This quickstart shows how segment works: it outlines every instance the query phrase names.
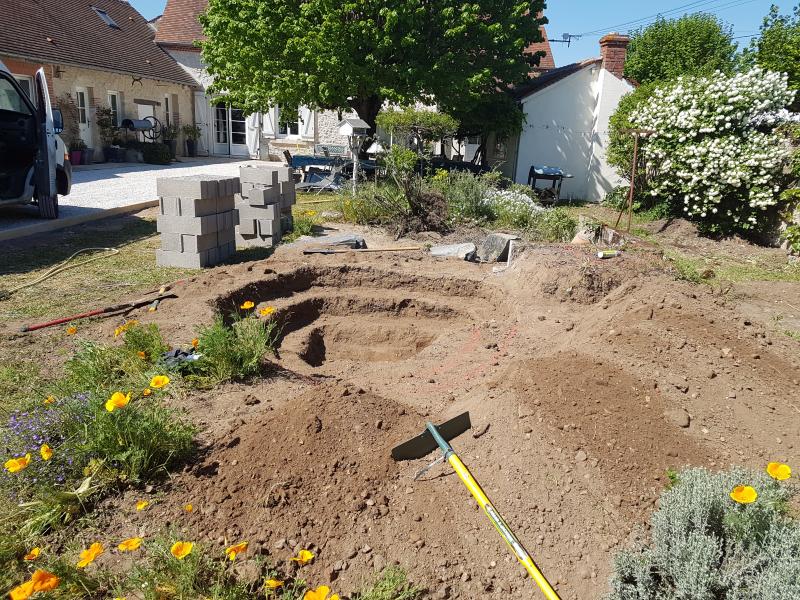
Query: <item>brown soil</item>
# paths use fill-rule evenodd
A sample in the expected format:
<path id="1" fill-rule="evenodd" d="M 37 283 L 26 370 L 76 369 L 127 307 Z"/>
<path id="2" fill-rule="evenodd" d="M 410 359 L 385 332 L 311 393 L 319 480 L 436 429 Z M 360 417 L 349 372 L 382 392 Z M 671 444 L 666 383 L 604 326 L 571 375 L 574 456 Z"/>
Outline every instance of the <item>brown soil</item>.
<path id="1" fill-rule="evenodd" d="M 318 558 L 301 573 L 310 582 L 332 584 L 339 593 L 350 594 L 374 570 L 396 561 L 437 598 L 533 598 L 534 587 L 448 466 L 437 466 L 416 482 L 412 475 L 436 456 L 400 464 L 389 459 L 390 448 L 422 431 L 425 420 L 443 421 L 468 409 L 475 429 L 452 444 L 564 598 L 602 598 L 613 558 L 635 528 L 646 523 L 667 480 L 667 469 L 691 464 L 719 468 L 735 463 L 760 468 L 768 459 L 797 463 L 800 440 L 800 357 L 796 340 L 772 334 L 768 314 L 750 303 L 746 316 L 731 299 L 665 276 L 660 255 L 644 248 L 614 260 L 598 261 L 589 250 L 567 246 L 529 247 L 509 270 L 493 274 L 492 266 L 432 259 L 421 254 L 302 255 L 296 247 L 282 247 L 268 260 L 213 269 L 177 287 L 180 301 L 165 302 L 157 312 L 136 315 L 142 322 L 156 321 L 173 344 L 188 343 L 198 324 L 209 322 L 216 310 L 227 314 L 245 300 L 275 307 L 284 334 L 267 376 L 180 400 L 204 430 L 200 459 L 152 493 L 153 505 L 146 513 L 132 514 L 130 507 L 142 490 L 108 501 L 99 514 L 120 537 L 174 525 L 212 546 L 247 539 L 252 549 L 282 563 L 298 548 L 316 548 Z M 95 327 L 106 336 L 117 323 L 105 322 Z M 182 511 L 188 501 L 196 506 L 193 514 Z"/>

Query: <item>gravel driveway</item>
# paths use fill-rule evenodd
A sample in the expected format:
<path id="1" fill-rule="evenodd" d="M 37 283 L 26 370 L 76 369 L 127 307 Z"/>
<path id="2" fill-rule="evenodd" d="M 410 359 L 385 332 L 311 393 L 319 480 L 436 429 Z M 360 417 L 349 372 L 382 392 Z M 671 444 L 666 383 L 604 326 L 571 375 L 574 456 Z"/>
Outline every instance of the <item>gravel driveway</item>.
<path id="1" fill-rule="evenodd" d="M 195 174 L 238 175 L 239 165 L 260 161 L 209 158 L 185 159 L 181 162 L 165 166 L 124 163 L 109 163 L 76 168 L 73 172 L 73 182 L 70 195 L 59 198 L 60 216 L 58 220 L 68 226 L 102 217 L 101 212 L 110 209 L 135 205 L 156 199 L 156 180 L 160 177 L 190 175 Z M 0 206 L 0 239 L 8 239 L 34 233 L 46 223 L 48 228 L 55 222 L 39 219 L 36 206 Z"/>

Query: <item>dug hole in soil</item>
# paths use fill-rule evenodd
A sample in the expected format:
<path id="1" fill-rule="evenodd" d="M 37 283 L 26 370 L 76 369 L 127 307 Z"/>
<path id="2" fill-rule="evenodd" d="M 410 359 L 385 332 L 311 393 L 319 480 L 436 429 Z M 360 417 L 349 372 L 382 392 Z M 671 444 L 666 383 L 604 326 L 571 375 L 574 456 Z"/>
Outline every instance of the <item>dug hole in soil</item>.
<path id="1" fill-rule="evenodd" d="M 191 395 L 179 402 L 204 429 L 198 460 L 147 496 L 138 491 L 106 502 L 100 518 L 120 539 L 176 526 L 213 548 L 244 540 L 250 541 L 249 557 L 258 552 L 281 566 L 299 548 L 315 549 L 316 559 L 299 573 L 309 584 L 329 584 L 342 595 L 352 594 L 375 571 L 397 562 L 430 598 L 534 598 L 539 594 L 449 466 L 437 466 L 415 482 L 412 475 L 436 457 L 400 463 L 391 461 L 390 448 L 423 431 L 425 419 L 440 422 L 469 410 L 474 429 L 453 440 L 454 447 L 563 598 L 598 599 L 606 593 L 613 557 L 649 519 L 671 468 L 698 464 L 714 469 L 736 464 L 760 468 L 770 459 L 796 464 L 800 410 L 797 342 L 770 336 L 764 323 L 741 315 L 734 304 L 703 287 L 679 283 L 665 273 L 661 256 L 643 249 L 606 262 L 595 259 L 590 250 L 566 246 L 530 247 L 508 270 L 415 254 L 304 256 L 294 247 L 281 248 L 269 260 L 208 270 L 178 289 L 180 298 L 138 318 L 158 323 L 170 343 L 188 345 L 199 323 L 209 323 L 216 311 L 228 314 L 246 299 L 275 309 L 284 330 L 277 356 L 269 360 L 264 377 Z M 132 506 L 140 496 L 154 500 L 149 510 L 137 513 Z"/>

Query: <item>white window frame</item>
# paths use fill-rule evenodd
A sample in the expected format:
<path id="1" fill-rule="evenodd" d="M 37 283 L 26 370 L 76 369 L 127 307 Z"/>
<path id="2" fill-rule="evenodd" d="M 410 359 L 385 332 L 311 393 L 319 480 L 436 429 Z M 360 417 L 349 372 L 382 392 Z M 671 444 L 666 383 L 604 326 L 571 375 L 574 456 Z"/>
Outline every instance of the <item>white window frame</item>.
<path id="1" fill-rule="evenodd" d="M 292 122 L 297 124 L 296 133 L 291 133 L 288 126 L 280 123 L 280 107 L 275 107 L 275 113 L 276 117 L 275 122 L 277 130 L 276 133 L 276 137 L 291 139 L 301 139 L 301 126 L 302 122 L 300 119 L 300 108 L 297 109 L 297 121 Z"/>
<path id="2" fill-rule="evenodd" d="M 168 126 L 172 123 L 171 105 L 171 96 L 165 93 L 164 98 L 165 121 L 164 125 Z"/>
<path id="3" fill-rule="evenodd" d="M 121 109 L 121 97 L 120 92 L 111 90 L 107 91 L 107 99 L 109 107 L 112 112 L 113 125 L 116 127 L 120 126 L 122 118 Z M 116 108 L 115 110 L 111 100 L 113 96 L 114 100 L 115 98 Z"/>
<path id="4" fill-rule="evenodd" d="M 75 103 L 78 114 L 78 124 L 88 125 L 90 118 L 89 111 L 90 109 L 88 91 L 86 88 L 76 88 L 75 93 Z M 84 104 L 81 107 L 79 100 L 79 95 L 83 95 Z"/>
<path id="5" fill-rule="evenodd" d="M 33 76 L 14 74 L 12 72 L 12 76 L 19 84 L 23 81 L 27 82 L 29 93 L 29 98 L 35 107 L 37 104 L 37 100 L 35 90 L 35 84 Z"/>

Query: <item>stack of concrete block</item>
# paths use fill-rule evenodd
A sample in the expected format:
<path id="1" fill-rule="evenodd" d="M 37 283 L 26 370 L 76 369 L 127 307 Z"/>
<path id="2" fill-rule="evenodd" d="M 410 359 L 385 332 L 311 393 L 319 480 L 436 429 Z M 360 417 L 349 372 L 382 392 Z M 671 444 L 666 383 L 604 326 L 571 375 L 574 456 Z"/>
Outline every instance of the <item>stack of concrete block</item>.
<path id="1" fill-rule="evenodd" d="M 280 241 L 282 232 L 289 230 L 282 226 L 287 214 L 291 226 L 291 207 L 295 202 L 295 186 L 290 167 L 272 167 L 266 166 L 244 166 L 240 168 L 241 193 L 237 195 L 235 204 L 238 229 L 236 233 L 236 245 L 246 247 L 271 247 Z"/>
<path id="2" fill-rule="evenodd" d="M 235 196 L 240 190 L 239 178 L 233 177 L 219 177 L 203 175 L 169 178 L 161 178 L 157 180 L 160 214 L 157 220 L 157 230 L 161 235 L 161 249 L 156 251 L 157 265 L 190 268 L 209 267 L 223 262 L 235 252 Z"/>

